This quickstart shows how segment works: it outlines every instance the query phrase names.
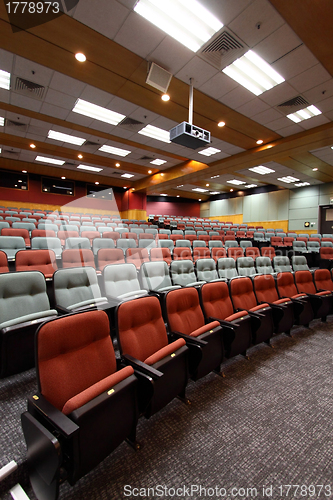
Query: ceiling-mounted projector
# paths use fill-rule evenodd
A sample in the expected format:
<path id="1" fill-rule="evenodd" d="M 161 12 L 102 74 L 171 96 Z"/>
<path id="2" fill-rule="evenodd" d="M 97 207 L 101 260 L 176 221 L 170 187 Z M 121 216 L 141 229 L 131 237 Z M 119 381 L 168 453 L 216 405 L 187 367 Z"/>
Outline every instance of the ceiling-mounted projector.
<path id="1" fill-rule="evenodd" d="M 192 77 L 190 80 L 189 111 L 189 118 L 188 122 L 183 122 L 177 125 L 170 130 L 170 141 L 192 149 L 196 149 L 207 146 L 210 142 L 210 132 L 192 124 L 193 120 L 193 90 Z"/>
<path id="2" fill-rule="evenodd" d="M 170 141 L 192 149 L 197 149 L 206 146 L 210 144 L 210 132 L 193 125 L 187 122 L 182 122 L 170 130 Z"/>

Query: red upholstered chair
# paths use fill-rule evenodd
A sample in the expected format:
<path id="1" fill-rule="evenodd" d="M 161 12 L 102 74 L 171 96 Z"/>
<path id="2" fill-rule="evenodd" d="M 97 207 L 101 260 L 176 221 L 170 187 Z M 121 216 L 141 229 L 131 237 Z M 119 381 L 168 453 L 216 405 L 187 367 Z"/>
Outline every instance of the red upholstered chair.
<path id="1" fill-rule="evenodd" d="M 262 342 L 269 343 L 274 331 L 274 326 L 273 322 L 272 309 L 267 302 L 258 305 L 254 292 L 251 277 L 238 277 L 230 280 L 229 284 L 231 297 L 234 308 L 237 311 L 245 309 L 251 317 L 252 322 L 253 340 L 254 345 Z"/>
<path id="2" fill-rule="evenodd" d="M 241 354 L 246 355 L 246 351 L 251 345 L 252 338 L 251 323 L 251 319 L 246 310 L 235 313 L 230 299 L 228 286 L 226 282 L 212 282 L 203 284 L 199 291 L 201 300 L 202 307 L 206 321 L 218 320 L 223 328 L 223 339 L 225 354 L 228 358 Z"/>
<path id="3" fill-rule="evenodd" d="M 198 259 L 203 258 L 210 258 L 211 256 L 210 251 L 208 247 L 197 247 L 193 248 L 193 260 L 195 263 Z"/>
<path id="4" fill-rule="evenodd" d="M 331 247 L 320 247 L 319 253 L 320 257 L 320 261 L 321 267 L 326 267 L 330 269 L 332 267 L 333 263 L 333 248 Z"/>
<path id="5" fill-rule="evenodd" d="M 197 238 L 199 240 L 201 240 L 206 242 L 206 246 L 208 246 L 208 242 L 210 241 L 210 236 L 208 235 L 198 235 Z"/>
<path id="6" fill-rule="evenodd" d="M 8 264 L 7 255 L 5 252 L 0 250 L 0 273 L 4 273 L 9 272 Z"/>
<path id="7" fill-rule="evenodd" d="M 2 236 L 13 236 L 15 237 L 19 236 L 24 238 L 25 244 L 27 248 L 30 248 L 31 244 L 30 239 L 29 232 L 27 229 L 11 228 L 2 228 L 1 233 Z"/>
<path id="8" fill-rule="evenodd" d="M 129 248 L 127 249 L 126 250 L 126 262 L 129 263 L 133 263 L 137 269 L 140 269 L 141 265 L 145 262 L 149 262 L 149 257 L 148 250 L 145 248 Z"/>
<path id="9" fill-rule="evenodd" d="M 104 311 L 91 311 L 67 316 L 43 324 L 38 330 L 36 336 L 36 350 L 38 390 L 33 396 L 28 398 L 28 411 L 22 414 L 21 420 L 28 451 L 28 461 L 31 483 L 37 498 L 54 500 L 58 497 L 59 485 L 65 477 L 71 485 L 94 468 L 103 460 L 121 443 L 127 439 L 135 446 L 138 411 L 136 399 L 137 381 L 132 367 L 117 365 L 110 334 L 108 317 Z"/>
<path id="10" fill-rule="evenodd" d="M 173 251 L 173 259 L 176 260 L 192 260 L 192 254 L 190 249 L 185 247 L 175 247 Z"/>
<path id="11" fill-rule="evenodd" d="M 169 265 L 171 264 L 172 258 L 171 253 L 169 248 L 162 248 L 158 247 L 156 248 L 151 248 L 150 253 L 150 260 L 153 261 L 159 261 L 163 260 Z"/>
<path id="12" fill-rule="evenodd" d="M 56 261 L 56 257 L 54 251 L 50 249 L 43 249 L 37 250 L 22 250 L 17 252 L 15 258 L 15 271 L 21 271 L 38 270 L 44 274 L 45 278 L 49 279 L 52 278 L 54 273 L 58 268 Z"/>
<path id="13" fill-rule="evenodd" d="M 112 264 L 125 263 L 125 259 L 124 252 L 120 249 L 114 249 L 102 248 L 98 250 L 97 257 L 98 268 L 101 272 L 103 270 L 105 266 Z"/>
<path id="14" fill-rule="evenodd" d="M 57 236 L 54 230 L 47 230 L 39 229 L 35 229 L 31 231 L 31 239 L 33 239 L 35 237 L 55 237 Z"/>
<path id="15" fill-rule="evenodd" d="M 228 256 L 229 258 L 233 258 L 235 261 L 240 257 L 244 257 L 244 253 L 243 248 L 239 247 L 229 247 L 228 250 Z"/>
<path id="16" fill-rule="evenodd" d="M 283 242 L 284 246 L 288 247 L 292 247 L 293 245 L 293 241 L 295 241 L 295 238 L 286 236 L 286 237 L 283 238 Z"/>
<path id="17" fill-rule="evenodd" d="M 62 253 L 62 268 L 79 267 L 87 267 L 85 266 L 96 268 L 95 264 L 94 257 L 92 250 L 88 249 L 65 249 Z M 114 249 L 109 249 L 112 250 Z"/>
<path id="18" fill-rule="evenodd" d="M 155 237 L 155 238 L 158 243 L 158 240 L 165 239 L 169 239 L 168 235 L 166 234 L 161 233 L 157 233 Z"/>
<path id="19" fill-rule="evenodd" d="M 192 287 L 169 291 L 165 297 L 165 309 L 168 326 L 171 333 L 175 337 L 179 336 L 186 339 L 186 343 L 190 350 L 190 374 L 192 379 L 196 380 L 206 375 L 212 371 L 220 373 L 222 363 L 224 354 L 222 333 L 222 329 L 218 321 L 213 321 L 206 324 L 199 300 L 199 296 L 196 288 Z"/>
<path id="20" fill-rule="evenodd" d="M 60 240 L 62 246 L 66 245 L 65 244 L 65 240 L 68 238 L 75 237 L 79 237 L 79 232 L 77 231 L 71 231 L 59 230 L 57 234 L 57 236 Z"/>
<path id="21" fill-rule="evenodd" d="M 290 335 L 290 331 L 295 322 L 293 309 L 293 304 L 290 298 L 279 298 L 276 287 L 275 281 L 273 275 L 262 275 L 253 277 L 253 285 L 258 304 L 267 303 L 272 307 L 273 313 L 274 329 L 275 333 L 281 333 L 283 332 Z"/>
<path id="22" fill-rule="evenodd" d="M 313 279 L 312 273 L 310 271 L 302 270 L 300 271 L 296 271 L 294 275 L 295 281 L 296 286 L 299 293 L 306 293 L 310 298 L 311 304 L 313 308 L 314 312 L 315 318 L 320 318 L 325 322 L 327 315 L 331 313 L 333 305 L 333 294 L 328 290 L 317 292 Z"/>
<path id="23" fill-rule="evenodd" d="M 249 232 L 247 229 L 246 234 L 246 239 L 253 239 L 254 237 L 254 231 L 250 230 Z"/>
<path id="24" fill-rule="evenodd" d="M 97 231 L 82 231 L 81 233 L 81 237 L 85 237 L 89 239 L 91 247 L 92 245 L 93 239 L 98 238 L 100 238 L 100 234 L 99 231 L 95 230 Z"/>
<path id="25" fill-rule="evenodd" d="M 246 247 L 245 250 L 245 256 L 247 257 L 251 257 L 255 260 L 258 257 L 260 257 L 260 251 L 258 247 Z"/>
<path id="26" fill-rule="evenodd" d="M 102 233 L 102 237 L 105 238 L 110 238 L 114 240 L 115 241 L 120 238 L 120 233 L 116 231 L 106 231 Z"/>
<path id="27" fill-rule="evenodd" d="M 185 240 L 189 240 L 191 242 L 191 246 L 192 246 L 192 242 L 195 240 L 197 240 L 197 236 L 195 235 L 187 235 L 185 234 L 184 238 Z"/>
<path id="28" fill-rule="evenodd" d="M 298 293 L 295 283 L 294 279 L 294 275 L 290 272 L 281 272 L 276 275 L 276 285 L 279 297 L 282 298 L 289 297 L 292 301 L 294 305 L 295 323 L 298 324 L 308 326 L 310 322 L 314 317 L 313 309 L 311 305 L 310 298 L 304 293 Z"/>
<path id="29" fill-rule="evenodd" d="M 116 312 L 116 330 L 120 352 L 125 362 L 134 367 L 139 378 L 139 409 L 148 418 L 162 408 L 178 395 L 185 400 L 185 391 L 188 380 L 188 349 L 185 344 L 185 340 L 181 338 L 170 342 L 166 330 L 158 298 L 154 296 L 147 296 L 122 302 L 118 305 Z M 152 380 L 152 385 L 148 382 Z"/>
<path id="30" fill-rule="evenodd" d="M 183 240 L 184 238 L 184 236 L 179 234 L 171 234 L 170 236 L 169 234 L 169 239 L 173 241 L 174 243 L 178 240 Z"/>
<path id="31" fill-rule="evenodd" d="M 212 247 L 211 250 L 211 257 L 217 262 L 219 258 L 223 258 L 227 257 L 226 249 L 223 247 Z"/>
<path id="32" fill-rule="evenodd" d="M 332 292 L 333 292 L 333 285 L 332 276 L 329 270 L 327 269 L 316 269 L 313 275 L 316 288 L 317 292 L 320 291 L 328 290 Z"/>
<path id="33" fill-rule="evenodd" d="M 273 261 L 273 259 L 276 255 L 275 250 L 273 247 L 269 246 L 270 247 L 261 247 L 261 255 L 265 257 L 267 256 L 268 257 Z"/>
<path id="34" fill-rule="evenodd" d="M 283 248 L 284 246 L 283 240 L 282 237 L 281 237 L 273 236 L 275 237 L 271 237 L 270 242 L 272 247 L 277 248 Z"/>

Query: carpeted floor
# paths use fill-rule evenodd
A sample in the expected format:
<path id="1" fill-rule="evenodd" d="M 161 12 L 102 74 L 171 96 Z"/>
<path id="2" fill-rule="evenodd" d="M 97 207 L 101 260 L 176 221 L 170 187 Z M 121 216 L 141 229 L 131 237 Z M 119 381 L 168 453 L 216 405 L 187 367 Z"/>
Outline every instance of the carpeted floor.
<path id="1" fill-rule="evenodd" d="M 60 499 L 101 500 L 132 498 L 175 498 L 272 499 L 296 498 L 309 500 L 315 498 L 333 498 L 333 351 L 332 347 L 333 317 L 327 323 L 313 321 L 310 328 L 297 327 L 292 330 L 292 338 L 281 335 L 273 339 L 273 349 L 263 344 L 249 350 L 250 362 L 239 356 L 225 364 L 225 379 L 212 374 L 197 382 L 189 382 L 187 394 L 192 403 L 189 407 L 176 399 L 150 420 L 140 419 L 138 427 L 138 440 L 145 446 L 136 453 L 125 442 L 97 468 L 72 487 L 66 483 L 61 486 Z M 1 384 L 0 395 L 1 428 L 0 439 L 0 466 L 13 459 L 24 461 L 24 445 L 19 424 L 20 413 L 25 409 L 23 393 L 33 393 L 35 385 L 34 372 L 30 371 Z M 26 490 L 31 499 L 35 498 L 28 486 Z M 3 498 L 9 500 L 9 493 L 5 492 Z M 263 487 L 272 489 L 263 494 Z"/>

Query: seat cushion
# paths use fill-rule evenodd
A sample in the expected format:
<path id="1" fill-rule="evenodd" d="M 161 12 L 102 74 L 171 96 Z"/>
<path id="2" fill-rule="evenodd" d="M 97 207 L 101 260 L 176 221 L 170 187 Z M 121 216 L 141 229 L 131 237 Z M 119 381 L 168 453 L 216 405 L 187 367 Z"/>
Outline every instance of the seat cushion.
<path id="1" fill-rule="evenodd" d="M 145 363 L 151 366 L 152 365 L 164 358 L 172 354 L 179 349 L 185 345 L 185 340 L 181 338 L 180 338 L 175 341 L 167 345 L 156 352 L 143 361 Z"/>

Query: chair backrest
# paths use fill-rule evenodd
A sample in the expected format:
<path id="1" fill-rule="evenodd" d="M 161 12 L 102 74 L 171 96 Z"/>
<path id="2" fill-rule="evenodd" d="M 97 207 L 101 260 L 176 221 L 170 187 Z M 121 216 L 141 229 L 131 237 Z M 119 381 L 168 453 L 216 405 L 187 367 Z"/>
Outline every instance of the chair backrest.
<path id="1" fill-rule="evenodd" d="M 203 311 L 206 318 L 213 317 L 213 318 L 224 319 L 234 314 L 234 312 L 231 300 L 229 294 L 228 284 L 225 282 L 219 281 L 221 282 L 215 282 L 207 283 L 202 286 L 200 290 L 201 300 Z"/>
<path id="2" fill-rule="evenodd" d="M 32 239 L 35 237 L 56 237 L 56 232 L 52 230 L 40 229 L 33 229 L 31 233 L 31 237 Z"/>
<path id="3" fill-rule="evenodd" d="M 231 247 L 237 247 L 239 246 L 237 241 L 233 240 L 225 240 L 225 248 L 227 249 Z"/>
<path id="4" fill-rule="evenodd" d="M 71 231 L 59 230 L 57 234 L 57 236 L 60 240 L 62 245 L 64 246 L 67 238 L 75 238 L 79 237 L 79 235 L 78 231 Z"/>
<path id="5" fill-rule="evenodd" d="M 257 272 L 260 274 L 273 274 L 274 272 L 271 259 L 267 256 L 264 257 L 262 256 L 258 257 L 255 260 Z"/>
<path id="6" fill-rule="evenodd" d="M 9 222 L 0 220 L 0 231 L 3 228 L 10 228 L 10 226 Z"/>
<path id="7" fill-rule="evenodd" d="M 254 260 L 258 257 L 260 257 L 260 251 L 258 247 L 246 247 L 245 250 L 245 257 L 250 257 L 254 259 Z"/>
<path id="8" fill-rule="evenodd" d="M 293 248 L 294 251 L 305 252 L 307 251 L 306 244 L 304 241 L 297 240 L 292 242 L 294 243 L 292 244 Z"/>
<path id="9" fill-rule="evenodd" d="M 151 290 L 158 291 L 168 287 L 172 287 L 171 277 L 170 279 L 168 264 L 164 261 L 155 261 L 153 262 L 147 262 L 142 265 L 139 272 L 139 278 L 143 288 L 147 290 Z"/>
<path id="10" fill-rule="evenodd" d="M 309 270 L 309 265 L 308 267 L 307 261 L 305 256 L 292 256 L 291 259 L 292 267 L 293 271 L 304 270 Z"/>
<path id="11" fill-rule="evenodd" d="M 250 241 L 245 240 L 241 240 L 239 244 L 239 245 L 243 250 L 248 247 L 252 247 L 252 242 Z"/>
<path id="12" fill-rule="evenodd" d="M 122 249 L 110 248 L 100 248 L 97 253 L 97 257 L 98 269 L 102 271 L 106 265 L 125 263 L 125 258 L 124 253 Z"/>
<path id="13" fill-rule="evenodd" d="M 63 250 L 62 255 L 62 268 L 81 267 L 90 267 L 95 268 L 95 264 L 93 252 L 90 248 L 88 249 L 71 248 Z"/>
<path id="14" fill-rule="evenodd" d="M 151 248 L 150 253 L 150 260 L 153 261 L 159 261 L 163 260 L 169 265 L 171 264 L 172 258 L 171 253 L 169 248 L 164 248 L 158 247 L 160 248 Z"/>
<path id="15" fill-rule="evenodd" d="M 97 231 L 81 231 L 81 237 L 86 238 L 88 238 L 90 242 L 90 246 L 92 246 L 93 240 L 96 238 L 100 238 L 100 234 L 99 231 L 95 230 Z"/>
<path id="16" fill-rule="evenodd" d="M 287 256 L 277 256 L 273 258 L 273 263 L 274 271 L 277 272 L 291 272 L 292 270 L 289 259 Z"/>
<path id="17" fill-rule="evenodd" d="M 249 310 L 258 305 L 257 303 L 253 288 L 252 282 L 250 277 L 239 277 L 231 279 L 229 284 L 231 297 L 233 303 L 234 309 Z"/>
<path id="18" fill-rule="evenodd" d="M 13 228 L 5 228 L 1 229 L 1 235 L 4 236 L 19 236 L 24 238 L 25 244 L 28 248 L 30 245 L 30 237 L 29 232 L 27 229 L 23 229 L 15 228 L 11 227 Z"/>
<path id="19" fill-rule="evenodd" d="M 320 258 L 323 259 L 333 259 L 333 248 L 331 247 L 327 247 L 325 246 L 320 248 Z"/>
<path id="20" fill-rule="evenodd" d="M 205 322 L 203 313 L 201 307 L 200 308 L 199 296 L 196 289 L 191 287 L 186 287 L 171 291 L 167 294 L 165 302 L 167 321 L 170 331 L 177 331 L 181 333 L 188 334 L 197 329 L 204 326 Z"/>
<path id="21" fill-rule="evenodd" d="M 216 267 L 216 264 L 213 258 L 201 258 L 196 261 L 195 265 L 196 269 L 197 277 L 199 281 L 204 281 L 209 282 L 211 281 L 219 278 Z"/>
<path id="22" fill-rule="evenodd" d="M 276 284 L 279 295 L 281 298 L 286 297 L 292 297 L 298 294 L 294 279 L 292 272 L 281 272 L 277 274 L 276 279 Z"/>
<path id="23" fill-rule="evenodd" d="M 5 252 L 0 250 L 0 273 L 10 272 L 9 271 L 7 255 Z"/>
<path id="24" fill-rule="evenodd" d="M 331 241 L 326 241 L 326 239 L 324 238 L 322 238 L 321 243 L 321 247 L 333 247 L 333 242 Z"/>
<path id="25" fill-rule="evenodd" d="M 111 239 L 102 238 L 98 237 L 99 238 L 94 238 L 92 244 L 92 248 L 94 256 L 96 256 L 98 253 L 99 249 L 104 248 L 115 248 L 115 245 L 113 240 Z"/>
<path id="26" fill-rule="evenodd" d="M 239 276 L 251 276 L 256 274 L 256 271 L 254 263 L 254 259 L 251 257 L 241 257 L 236 260 L 237 265 L 237 268 Z"/>
<path id="27" fill-rule="evenodd" d="M 199 240 L 193 240 L 192 245 L 194 250 L 194 248 L 202 247 L 203 248 L 207 246 L 205 241 Z"/>
<path id="28" fill-rule="evenodd" d="M 333 291 L 333 285 L 332 276 L 329 270 L 327 269 L 316 269 L 313 276 L 314 278 L 316 288 L 318 291 L 323 290 L 328 290 Z"/>
<path id="29" fill-rule="evenodd" d="M 70 310 L 75 308 L 75 306 L 85 303 L 87 304 L 101 298 L 101 294 L 95 269 L 91 267 L 74 267 L 68 268 L 58 269 L 54 274 L 53 278 L 55 302 L 57 305 Z"/>
<path id="30" fill-rule="evenodd" d="M 307 247 L 308 250 L 312 252 L 318 252 L 319 254 L 320 248 L 320 243 L 316 241 L 312 241 L 308 240 Z"/>
<path id="31" fill-rule="evenodd" d="M 295 283 L 298 291 L 300 293 L 306 293 L 315 294 L 316 292 L 315 286 L 314 284 L 313 277 L 310 271 L 306 270 L 299 270 L 301 271 L 296 271 L 294 275 L 295 279 Z"/>
<path id="32" fill-rule="evenodd" d="M 40 250 L 21 250 L 17 252 L 15 260 L 15 267 L 16 271 L 21 271 L 36 270 L 42 272 L 45 278 L 51 278 L 58 267 L 56 262 L 56 258 L 55 254 L 53 250 L 42 249 Z"/>
<path id="33" fill-rule="evenodd" d="M 172 254 L 174 247 L 174 242 L 172 240 L 166 239 L 167 240 L 161 239 L 163 240 L 158 240 L 158 245 L 162 248 L 168 248 Z"/>
<path id="34" fill-rule="evenodd" d="M 2 250 L 7 254 L 7 258 L 10 259 L 14 259 L 16 254 L 18 250 L 24 250 L 26 247 L 24 238 L 20 236 L 0 236 L 0 250 Z"/>
<path id="35" fill-rule="evenodd" d="M 211 256 L 211 254 L 209 248 L 205 246 L 206 247 L 197 247 L 193 248 L 193 260 L 196 261 L 199 259 L 208 258 L 212 257 Z"/>
<path id="36" fill-rule="evenodd" d="M 219 278 L 230 279 L 239 275 L 238 274 L 236 267 L 236 261 L 232 258 L 224 257 L 226 258 L 219 258 L 217 261 L 217 269 Z"/>
<path id="37" fill-rule="evenodd" d="M 116 242 L 116 248 L 122 249 L 125 255 L 125 253 L 127 248 L 136 248 L 137 246 L 136 242 L 134 239 L 119 238 Z"/>
<path id="38" fill-rule="evenodd" d="M 149 248 L 149 249 L 157 247 L 155 239 L 150 239 L 150 238 L 148 239 L 139 239 L 138 246 L 140 248 Z"/>
<path id="39" fill-rule="evenodd" d="M 217 240 L 211 240 L 208 242 L 208 246 L 210 250 L 213 248 L 221 248 L 223 247 L 222 242 L 223 241 Z"/>
<path id="40" fill-rule="evenodd" d="M 279 298 L 276 287 L 274 277 L 270 274 L 266 275 L 261 275 L 253 277 L 253 285 L 255 293 L 258 303 L 272 303 L 280 299 Z"/>
<path id="41" fill-rule="evenodd" d="M 104 286 L 105 292 L 108 297 L 112 297 L 116 298 L 133 292 L 140 291 L 140 285 L 138 280 L 136 267 L 130 263 L 123 264 L 114 264 L 105 266 L 103 270 L 103 276 Z"/>
<path id="42" fill-rule="evenodd" d="M 173 258 L 175 261 L 178 260 L 188 260 L 188 259 L 192 260 L 192 254 L 191 249 L 186 247 L 187 248 L 175 247 L 173 253 Z"/>
<path id="43" fill-rule="evenodd" d="M 137 269 L 140 269 L 141 265 L 145 262 L 149 262 L 149 257 L 148 250 L 145 248 L 128 248 L 125 254 L 126 258 L 126 262 L 134 264 Z"/>
<path id="44" fill-rule="evenodd" d="M 1 321 L 0 326 L 10 321 L 36 313 L 46 312 L 50 310 L 50 305 L 46 290 L 46 284 L 44 275 L 38 271 L 23 271 L 21 272 L 0 274 L 0 315 Z"/>
<path id="45" fill-rule="evenodd" d="M 230 247 L 227 249 L 228 257 L 234 258 L 235 262 L 238 258 L 243 257 L 244 257 L 244 252 L 242 248 L 237 246 L 238 247 Z"/>
<path id="46" fill-rule="evenodd" d="M 70 237 L 65 240 L 65 249 L 91 249 L 90 239 L 83 237 Z"/>
<path id="47" fill-rule="evenodd" d="M 227 253 L 225 248 L 224 247 L 218 248 L 220 247 L 212 247 L 211 250 L 211 256 L 217 263 L 218 259 L 227 257 Z"/>
<path id="48" fill-rule="evenodd" d="M 56 258 L 60 258 L 62 253 L 62 248 L 60 239 L 56 237 L 34 237 L 31 241 L 31 249 L 51 249 L 55 252 Z"/>
<path id="49" fill-rule="evenodd" d="M 192 260 L 181 260 L 177 261 L 172 261 L 170 265 L 170 273 L 173 285 L 178 285 L 183 286 L 193 285 L 197 280 L 194 269 L 194 265 Z"/>
<path id="50" fill-rule="evenodd" d="M 191 245 L 190 241 L 185 239 L 186 240 L 177 240 L 176 243 L 176 248 L 179 247 L 185 247 L 191 249 Z"/>

